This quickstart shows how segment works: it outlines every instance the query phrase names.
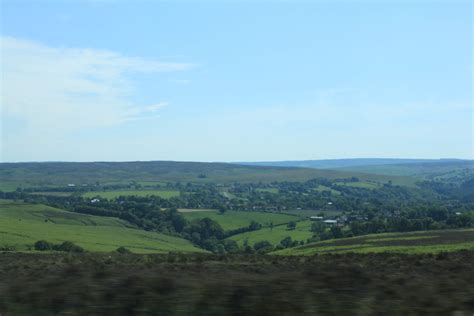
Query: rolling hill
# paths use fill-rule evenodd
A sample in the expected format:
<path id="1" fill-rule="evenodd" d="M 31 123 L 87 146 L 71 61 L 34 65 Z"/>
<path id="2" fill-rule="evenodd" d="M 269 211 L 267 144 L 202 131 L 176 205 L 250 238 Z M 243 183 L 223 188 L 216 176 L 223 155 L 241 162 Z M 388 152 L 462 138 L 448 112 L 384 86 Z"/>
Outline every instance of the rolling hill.
<path id="1" fill-rule="evenodd" d="M 66 241 L 71 241 L 82 247 L 87 251 L 98 252 L 108 252 L 113 251 L 122 246 L 136 253 L 162 253 L 171 251 L 182 252 L 203 252 L 203 250 L 195 247 L 187 240 L 154 232 L 149 232 L 133 228 L 128 223 L 116 218 L 87 215 L 69 212 L 39 204 L 31 204 L 6 200 L 0 200 L 0 248 L 13 249 L 20 251 L 26 251 L 31 250 L 34 243 L 39 240 L 45 240 L 55 243 Z"/>
<path id="2" fill-rule="evenodd" d="M 327 169 L 342 171 L 376 174 L 391 176 L 408 176 L 426 179 L 447 178 L 458 177 L 464 175 L 474 175 L 474 160 L 446 159 L 395 159 L 373 158 L 360 158 L 358 159 L 311 160 L 295 161 L 254 162 L 244 162 L 243 165 L 279 167 L 299 167 L 304 168 Z"/>
<path id="3" fill-rule="evenodd" d="M 329 169 L 348 168 L 360 166 L 371 166 L 382 165 L 401 164 L 418 163 L 439 161 L 438 160 L 424 159 L 408 159 L 386 158 L 350 158 L 346 159 L 333 159 L 311 160 L 299 160 L 277 161 L 242 162 L 238 163 L 243 165 L 266 166 L 291 167 L 313 168 L 318 169 Z"/>
<path id="4" fill-rule="evenodd" d="M 349 238 L 335 239 L 308 244 L 294 248 L 290 248 L 274 252 L 273 254 L 282 255 L 310 255 L 330 253 L 344 253 L 348 252 L 365 253 L 390 252 L 405 253 L 433 253 L 474 249 L 474 229 L 467 229 L 445 230 L 399 233 L 394 233 L 374 234 Z"/>
<path id="5" fill-rule="evenodd" d="M 337 170 L 341 170 L 358 172 L 379 174 L 386 175 L 408 176 L 431 180 L 455 181 L 464 179 L 467 177 L 474 177 L 474 161 L 470 160 L 450 161 L 441 161 L 405 163 L 401 164 L 377 165 L 355 166 L 338 168 Z"/>
<path id="6" fill-rule="evenodd" d="M 385 183 L 391 180 L 394 184 L 413 185 L 414 180 L 408 177 L 378 175 L 351 171 L 320 170 L 307 168 L 285 167 L 251 166 L 223 163 L 178 162 L 168 161 L 151 161 L 149 162 L 52 162 L 30 163 L 0 163 L 1 190 L 14 190 L 18 187 L 39 186 L 65 186 L 70 183 L 75 185 L 101 183 L 128 183 L 132 181 L 167 182 L 220 183 L 245 182 L 301 181 L 317 178 L 335 179 L 356 177 L 360 179 Z"/>

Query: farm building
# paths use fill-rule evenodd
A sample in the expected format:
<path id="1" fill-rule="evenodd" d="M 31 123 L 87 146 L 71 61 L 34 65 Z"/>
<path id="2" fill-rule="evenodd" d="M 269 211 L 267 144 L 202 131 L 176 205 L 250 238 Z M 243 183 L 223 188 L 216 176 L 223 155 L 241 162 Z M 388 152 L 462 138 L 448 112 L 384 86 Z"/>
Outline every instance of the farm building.
<path id="1" fill-rule="evenodd" d="M 324 220 L 324 223 L 330 225 L 334 225 L 338 223 L 338 221 L 336 220 Z"/>
<path id="2" fill-rule="evenodd" d="M 323 217 L 321 216 L 310 216 L 310 220 L 313 221 L 318 221 L 323 220 Z"/>

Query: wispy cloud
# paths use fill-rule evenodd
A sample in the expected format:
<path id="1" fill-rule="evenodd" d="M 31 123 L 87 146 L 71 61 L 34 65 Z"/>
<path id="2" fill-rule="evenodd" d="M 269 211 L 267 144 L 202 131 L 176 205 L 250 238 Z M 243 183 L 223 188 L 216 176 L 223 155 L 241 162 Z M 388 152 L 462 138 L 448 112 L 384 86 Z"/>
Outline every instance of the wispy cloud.
<path id="1" fill-rule="evenodd" d="M 23 124 L 23 130 L 46 134 L 88 128 L 105 127 L 133 120 L 156 117 L 156 112 L 168 103 L 164 102 L 149 105 L 137 104 L 133 101 L 135 92 L 133 77 L 134 73 L 158 73 L 190 70 L 194 65 L 190 63 L 168 62 L 125 56 L 116 52 L 83 48 L 52 47 L 37 42 L 9 37 L 1 37 L 1 47 L 2 91 L 1 96 L 2 116 L 15 119 Z"/>
<path id="2" fill-rule="evenodd" d="M 170 79 L 169 82 L 177 84 L 187 84 L 191 82 L 190 80 L 186 79 Z"/>

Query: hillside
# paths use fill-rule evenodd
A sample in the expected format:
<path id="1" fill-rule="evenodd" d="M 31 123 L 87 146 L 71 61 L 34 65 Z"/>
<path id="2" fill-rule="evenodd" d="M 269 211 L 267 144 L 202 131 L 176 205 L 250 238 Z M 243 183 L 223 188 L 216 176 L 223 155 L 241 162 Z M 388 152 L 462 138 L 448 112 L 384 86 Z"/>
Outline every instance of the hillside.
<path id="1" fill-rule="evenodd" d="M 370 158 L 359 158 L 357 159 L 310 160 L 296 161 L 253 162 L 245 162 L 241 164 L 245 165 L 279 167 L 294 167 L 324 169 L 329 169 L 341 171 L 366 173 L 392 176 L 410 176 L 427 179 L 450 179 L 454 177 L 466 176 L 467 175 L 474 176 L 474 161 L 470 160 L 450 159 L 392 159 Z"/>
<path id="2" fill-rule="evenodd" d="M 253 221 L 258 223 L 265 227 L 269 226 L 271 222 L 275 225 L 285 224 L 291 221 L 295 221 L 300 219 L 298 216 L 285 214 L 266 212 L 238 211 L 228 211 L 222 214 L 215 210 L 210 210 L 208 211 L 182 212 L 183 216 L 188 220 L 191 221 L 204 218 L 209 218 L 217 222 L 225 231 L 246 227 Z"/>
<path id="3" fill-rule="evenodd" d="M 291 237 L 293 241 L 305 241 L 313 236 L 313 234 L 310 229 L 312 221 L 306 220 L 296 222 L 297 225 L 295 229 L 289 230 L 286 225 L 280 225 L 273 228 L 265 227 L 259 230 L 247 232 L 239 234 L 229 237 L 229 239 L 234 240 L 241 246 L 242 246 L 246 243 L 253 245 L 258 242 L 264 241 L 268 241 L 274 246 L 278 245 L 283 239 L 287 237 Z"/>
<path id="4" fill-rule="evenodd" d="M 456 251 L 461 250 L 474 249 L 474 229 L 458 229 L 454 230 L 446 230 L 400 233 L 375 234 L 350 238 L 336 239 L 313 243 L 293 248 L 285 249 L 272 253 L 280 255 L 309 255 L 329 253 L 344 253 L 348 252 L 367 253 L 387 252 L 408 253 L 434 253 L 448 251 Z"/>
<path id="5" fill-rule="evenodd" d="M 221 163 L 178 162 L 166 161 L 152 161 L 148 162 L 86 162 L 82 163 L 66 162 L 18 163 L 0 163 L 1 190 L 14 190 L 18 187 L 39 186 L 64 186 L 68 184 L 74 184 L 78 185 L 99 183 L 127 183 L 131 181 L 164 182 L 222 183 L 243 182 L 303 181 L 316 178 L 325 178 L 332 179 L 356 177 L 362 180 L 367 180 L 385 183 L 390 180 L 396 184 L 412 185 L 415 180 L 405 177 L 378 175 L 349 171 L 343 171 L 323 170 L 287 167 L 246 166 L 242 165 Z"/>
<path id="6" fill-rule="evenodd" d="M 172 251 L 183 252 L 203 252 L 198 248 L 194 247 L 191 243 L 183 239 L 158 233 L 145 231 L 133 228 L 127 223 L 116 218 L 95 216 L 73 213 L 39 204 L 30 204 L 5 200 L 0 200 L 0 248 L 13 248 L 20 251 L 29 251 L 37 240 L 45 240 L 55 243 L 66 241 L 71 241 L 79 245 L 88 251 L 99 252 L 108 252 L 113 251 L 122 246 L 136 253 L 159 253 Z"/>
<path id="7" fill-rule="evenodd" d="M 338 168 L 337 170 L 339 170 L 387 175 L 408 176 L 431 180 L 440 180 L 452 182 L 460 181 L 468 177 L 474 177 L 474 161 L 470 160 L 450 161 L 444 161 L 404 163 L 402 164 L 376 165 L 355 166 Z"/>
<path id="8" fill-rule="evenodd" d="M 242 162 L 238 163 L 243 165 L 264 166 L 293 167 L 311 168 L 320 169 L 327 169 L 348 168 L 360 166 L 373 166 L 380 165 L 403 164 L 415 163 L 430 162 L 440 161 L 439 160 L 423 159 L 408 159 L 386 158 L 349 158 L 347 159 L 332 159 L 310 160 L 299 160 L 277 161 Z"/>

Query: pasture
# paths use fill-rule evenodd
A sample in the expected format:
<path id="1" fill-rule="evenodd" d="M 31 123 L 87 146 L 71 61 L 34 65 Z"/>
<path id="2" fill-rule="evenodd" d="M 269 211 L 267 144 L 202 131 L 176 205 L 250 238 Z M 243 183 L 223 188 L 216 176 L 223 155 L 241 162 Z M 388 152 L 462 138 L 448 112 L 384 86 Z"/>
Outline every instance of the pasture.
<path id="1" fill-rule="evenodd" d="M 261 192 L 266 192 L 275 194 L 279 193 L 279 192 L 278 188 L 258 188 L 254 191 Z"/>
<path id="2" fill-rule="evenodd" d="M 181 252 L 203 252 L 203 250 L 195 247 L 187 240 L 154 232 L 149 232 L 133 228 L 126 222 L 116 218 L 104 217 L 73 213 L 42 205 L 8 201 L 2 200 L 0 204 L 0 248 L 13 248 L 19 251 L 29 251 L 37 240 L 46 240 L 57 244 L 63 241 L 71 241 L 82 247 L 87 251 L 100 252 L 110 252 L 122 246 L 136 253 L 160 253 L 172 251 Z"/>
<path id="3" fill-rule="evenodd" d="M 269 226 L 272 221 L 274 225 L 277 225 L 298 220 L 298 216 L 293 215 L 265 212 L 241 211 L 228 211 L 221 215 L 218 211 L 212 211 L 186 212 L 182 213 L 185 218 L 190 221 L 197 219 L 209 218 L 219 223 L 223 229 L 227 231 L 248 226 L 253 220 L 264 226 Z"/>
<path id="4" fill-rule="evenodd" d="M 434 253 L 474 249 L 474 229 L 460 229 L 456 230 L 447 230 L 401 233 L 390 233 L 369 235 L 349 238 L 330 240 L 309 244 L 298 247 L 274 252 L 274 254 L 283 255 L 310 255 L 328 253 L 343 253 L 347 252 L 366 253 L 388 252 L 407 253 Z"/>
<path id="5" fill-rule="evenodd" d="M 180 192 L 176 190 L 112 190 L 114 191 L 92 192 L 83 193 L 83 197 L 88 198 L 93 198 L 98 196 L 103 198 L 110 199 L 114 199 L 120 196 L 153 196 L 151 195 L 162 197 L 160 198 L 168 199 L 172 197 L 176 197 L 180 195 Z"/>
<path id="6" fill-rule="evenodd" d="M 409 177 L 391 176 L 372 174 L 366 174 L 353 171 L 321 170 L 304 168 L 251 166 L 223 163 L 174 162 L 170 161 L 152 161 L 148 162 L 90 162 L 86 163 L 58 162 L 30 163 L 0 164 L 0 178 L 7 183 L 10 183 L 9 188 L 15 190 L 19 183 L 21 187 L 28 186 L 46 185 L 64 186 L 70 183 L 82 184 L 87 183 L 129 183 L 133 181 L 145 184 L 172 182 L 214 183 L 255 182 L 270 183 L 276 181 L 305 181 L 316 178 L 340 179 L 344 178 L 357 177 L 362 181 L 372 181 L 386 183 L 390 180 L 395 184 L 406 185 L 414 185 L 415 180 Z"/>
<path id="7" fill-rule="evenodd" d="M 321 214 L 323 217 L 328 218 L 332 218 L 334 217 L 342 214 L 342 211 L 332 210 L 287 210 L 281 213 L 299 216 L 302 219 L 306 219 L 312 216 L 317 216 Z"/>
<path id="8" fill-rule="evenodd" d="M 322 185 L 318 185 L 318 187 L 313 189 L 314 191 L 323 192 L 331 192 L 331 194 L 338 195 L 340 195 L 340 192 L 336 190 L 326 186 Z"/>
<path id="9" fill-rule="evenodd" d="M 33 195 L 48 196 L 65 197 L 67 197 L 72 195 L 72 192 L 32 192 L 31 194 Z"/>
<path id="10" fill-rule="evenodd" d="M 351 182 L 341 183 L 337 183 L 337 185 L 340 185 L 352 187 L 370 189 L 376 189 L 380 187 L 382 185 L 379 183 L 377 183 L 365 181 L 360 181 L 356 182 Z"/>
<path id="11" fill-rule="evenodd" d="M 255 231 L 247 232 L 232 236 L 227 239 L 235 240 L 241 247 L 243 244 L 246 239 L 248 243 L 251 247 L 257 242 L 267 240 L 275 246 L 283 239 L 290 236 L 294 240 L 305 241 L 313 235 L 310 230 L 312 222 L 308 220 L 297 222 L 296 229 L 292 230 L 288 230 L 286 225 L 282 225 L 271 228 L 267 227 Z"/>

